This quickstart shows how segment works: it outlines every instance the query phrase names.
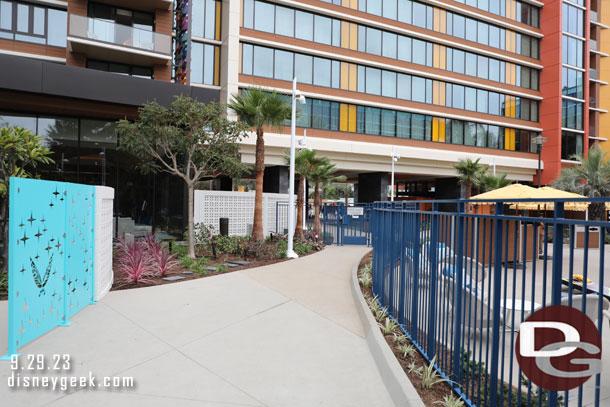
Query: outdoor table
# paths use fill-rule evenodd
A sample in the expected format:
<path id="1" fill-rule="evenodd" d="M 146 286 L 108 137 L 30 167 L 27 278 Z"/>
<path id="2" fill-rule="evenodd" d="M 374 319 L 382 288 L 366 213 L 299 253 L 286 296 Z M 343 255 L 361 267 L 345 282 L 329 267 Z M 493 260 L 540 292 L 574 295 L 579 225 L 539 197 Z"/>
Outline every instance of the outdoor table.
<path id="1" fill-rule="evenodd" d="M 517 328 L 520 326 L 520 313 L 523 309 L 524 320 L 528 318 L 531 313 L 532 307 L 532 302 L 527 300 L 515 299 L 508 299 L 504 300 L 502 299 L 500 303 L 501 308 L 506 311 L 505 325 L 512 328 Z M 515 326 L 513 327 L 510 325 L 512 322 L 512 312 L 519 313 L 515 315 Z M 533 307 L 534 311 L 542 307 L 542 305 L 534 302 Z"/>
<path id="2" fill-rule="evenodd" d="M 592 282 L 586 284 L 587 293 L 598 294 L 600 293 L 600 287 L 598 283 Z M 576 281 L 572 281 L 572 286 L 582 292 L 584 286 L 583 282 Z M 610 287 L 603 287 L 603 295 L 606 299 L 610 301 Z M 570 285 L 569 279 L 563 277 L 562 284 L 566 286 Z"/>

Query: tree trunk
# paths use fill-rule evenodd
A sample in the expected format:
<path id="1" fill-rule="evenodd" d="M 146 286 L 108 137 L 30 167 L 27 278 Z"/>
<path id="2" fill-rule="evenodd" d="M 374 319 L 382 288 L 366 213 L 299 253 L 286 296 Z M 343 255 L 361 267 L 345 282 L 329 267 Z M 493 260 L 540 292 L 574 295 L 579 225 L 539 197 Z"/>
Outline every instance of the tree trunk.
<path id="1" fill-rule="evenodd" d="M 344 191 L 345 193 L 345 205 L 348 205 L 349 201 L 349 186 L 346 184 Z"/>
<path id="2" fill-rule="evenodd" d="M 195 256 L 194 243 L 194 183 L 190 183 L 192 184 L 187 184 L 188 192 L 188 203 L 187 207 L 188 213 L 188 256 L 193 259 L 197 257 Z"/>
<path id="3" fill-rule="evenodd" d="M 466 189 L 465 193 L 466 199 L 470 199 L 472 194 L 472 184 L 471 180 L 467 180 L 466 185 Z"/>
<path id="4" fill-rule="evenodd" d="M 3 245 L 2 262 L 2 267 L 0 272 L 8 272 L 8 243 L 9 245 L 8 236 L 8 211 L 9 193 L 7 188 L 6 196 L 2 199 L 2 203 L 0 209 L 0 227 Z"/>
<path id="5" fill-rule="evenodd" d="M 320 231 L 320 222 L 319 218 L 321 205 L 320 192 L 319 183 L 315 183 L 314 202 L 315 208 L 314 229 L 314 233 L 318 240 L 319 239 Z"/>
<path id="6" fill-rule="evenodd" d="M 263 190 L 264 168 L 264 134 L 262 128 L 257 129 L 257 137 L 255 158 L 256 180 L 255 200 L 254 217 L 251 239 L 254 241 L 260 241 L 264 239 L 262 214 L 263 208 Z"/>
<path id="7" fill-rule="evenodd" d="M 295 235 L 297 239 L 303 239 L 304 235 L 303 230 L 303 206 L 304 196 L 305 180 L 305 176 L 301 174 L 299 182 L 299 188 L 297 194 L 297 215 L 296 222 Z"/>

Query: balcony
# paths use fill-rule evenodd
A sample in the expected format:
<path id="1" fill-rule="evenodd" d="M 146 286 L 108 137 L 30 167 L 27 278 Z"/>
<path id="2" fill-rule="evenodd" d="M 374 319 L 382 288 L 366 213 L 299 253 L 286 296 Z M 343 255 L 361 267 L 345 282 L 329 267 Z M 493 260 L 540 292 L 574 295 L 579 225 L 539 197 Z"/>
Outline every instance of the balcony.
<path id="1" fill-rule="evenodd" d="M 595 69 L 590 68 L 589 71 L 589 78 L 594 80 L 598 79 L 597 76 L 597 70 Z"/>
<path id="2" fill-rule="evenodd" d="M 598 13 L 596 11 L 590 10 L 590 21 L 593 22 L 599 22 L 598 17 Z"/>
<path id="3" fill-rule="evenodd" d="M 128 9 L 132 9 L 144 11 L 153 11 L 157 9 L 166 10 L 171 10 L 173 2 L 173 0 L 96 0 L 99 2 L 109 4 L 116 6 L 120 6 L 124 7 Z"/>
<path id="4" fill-rule="evenodd" d="M 156 64 L 167 64 L 171 59 L 171 36 L 118 24 L 104 20 L 92 18 L 71 14 L 69 24 L 68 47 L 70 51 L 84 54 L 93 59 L 138 65 L 149 66 Z"/>
<path id="5" fill-rule="evenodd" d="M 589 44 L 590 51 L 596 51 L 598 50 L 597 45 L 597 41 L 592 39 L 590 39 Z"/>

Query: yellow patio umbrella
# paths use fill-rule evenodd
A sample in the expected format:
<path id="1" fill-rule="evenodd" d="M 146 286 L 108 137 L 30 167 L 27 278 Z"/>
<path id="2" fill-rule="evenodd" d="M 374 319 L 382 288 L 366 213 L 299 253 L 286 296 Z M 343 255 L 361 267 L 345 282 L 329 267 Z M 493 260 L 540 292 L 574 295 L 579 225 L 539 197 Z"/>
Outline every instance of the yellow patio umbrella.
<path id="1" fill-rule="evenodd" d="M 526 185 L 515 183 L 502 188 L 497 189 L 474 196 L 470 199 L 478 200 L 493 199 L 491 200 L 500 199 L 504 200 L 517 199 L 524 199 L 537 198 L 536 193 L 537 189 Z M 484 205 L 489 204 L 496 204 L 493 202 L 480 202 Z"/>
<path id="2" fill-rule="evenodd" d="M 535 190 L 536 192 L 536 196 L 531 198 L 550 199 L 561 199 L 582 198 L 586 198 L 585 196 L 578 194 L 561 190 L 547 186 Z M 519 209 L 526 210 L 535 210 L 539 209 L 548 210 L 554 210 L 554 203 L 550 202 L 541 202 L 539 203 L 531 202 L 519 204 Z M 587 211 L 589 203 L 585 202 L 564 202 L 564 209 L 570 211 Z M 514 205 L 512 205 L 513 210 Z"/>

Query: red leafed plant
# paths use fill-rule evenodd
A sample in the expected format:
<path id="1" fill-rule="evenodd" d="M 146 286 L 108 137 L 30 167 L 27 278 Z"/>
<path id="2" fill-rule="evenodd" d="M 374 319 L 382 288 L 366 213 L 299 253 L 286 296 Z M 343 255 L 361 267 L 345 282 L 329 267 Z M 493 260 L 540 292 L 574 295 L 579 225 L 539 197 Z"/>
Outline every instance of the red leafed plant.
<path id="1" fill-rule="evenodd" d="M 162 246 L 160 241 L 152 234 L 148 234 L 145 238 L 146 250 L 153 260 L 157 275 L 161 277 L 174 272 L 178 264 L 178 263 L 174 256 L 166 248 Z"/>
<path id="2" fill-rule="evenodd" d="M 123 273 L 125 276 L 124 281 L 130 283 L 155 283 L 148 277 L 151 277 L 153 273 L 152 269 L 153 265 L 152 258 L 148 253 L 144 244 L 139 241 L 135 241 L 128 244 L 122 239 L 120 239 L 120 251 L 118 261 L 118 271 Z"/>

